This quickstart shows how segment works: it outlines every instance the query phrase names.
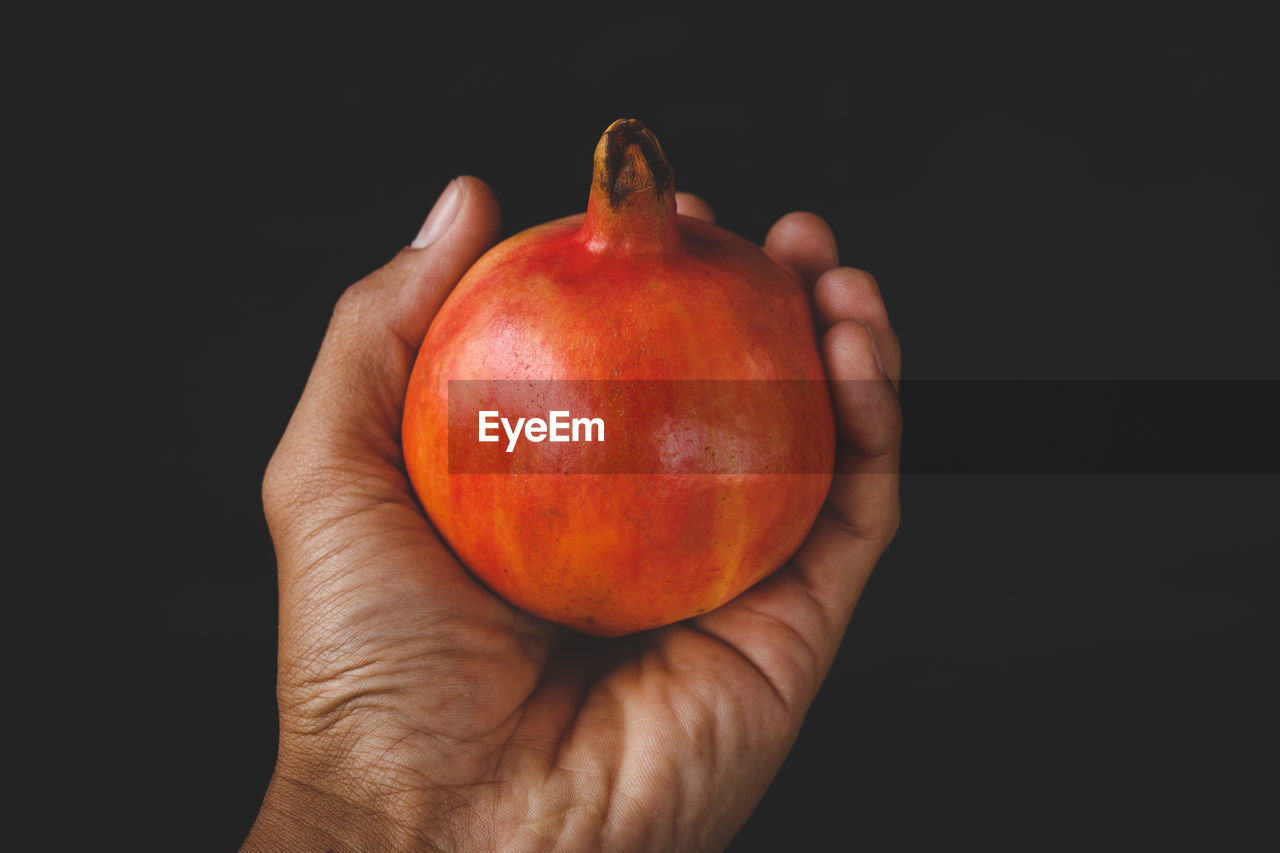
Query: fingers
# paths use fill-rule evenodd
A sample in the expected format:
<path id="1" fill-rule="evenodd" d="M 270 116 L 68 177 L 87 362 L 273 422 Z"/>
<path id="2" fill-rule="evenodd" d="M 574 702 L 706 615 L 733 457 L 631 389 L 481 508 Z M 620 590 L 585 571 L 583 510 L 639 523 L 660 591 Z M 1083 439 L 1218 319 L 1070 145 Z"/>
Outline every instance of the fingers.
<path id="1" fill-rule="evenodd" d="M 841 319 L 857 319 L 867 324 L 875 338 L 888 375 L 896 388 L 901 372 L 901 352 L 898 340 L 890 325 L 878 284 L 868 272 L 851 268 L 837 268 L 838 254 L 834 235 L 823 219 L 811 213 L 795 212 L 782 217 L 772 228 L 766 238 L 765 249 L 770 255 L 796 269 L 807 283 L 814 287 L 815 305 L 825 326 L 829 326 Z"/>
<path id="2" fill-rule="evenodd" d="M 501 221 L 497 201 L 484 181 L 465 175 L 452 181 L 444 190 L 411 245 L 399 253 L 389 264 L 347 289 L 337 307 L 324 347 L 340 357 L 348 354 L 341 345 L 341 332 L 349 327 L 361 336 L 390 332 L 415 353 L 439 307 L 466 270 L 497 238 Z M 407 370 L 397 390 L 401 392 L 408 379 Z"/>
<path id="3" fill-rule="evenodd" d="M 825 222 L 815 214 L 804 212 L 795 212 L 782 217 L 769 231 L 764 244 L 765 251 L 777 260 L 794 268 L 811 287 L 822 273 L 836 266 L 838 259 L 835 237 Z"/>
<path id="4" fill-rule="evenodd" d="M 838 439 L 835 474 L 825 507 L 794 561 L 795 575 L 807 598 L 824 612 L 827 637 L 821 644 L 833 656 L 847 620 L 879 556 L 891 541 L 899 522 L 898 477 L 902 419 L 896 388 L 901 369 L 901 350 L 875 279 L 863 270 L 836 266 L 838 258 L 834 237 L 822 219 L 809 213 L 792 213 L 777 222 L 766 239 L 766 251 L 796 268 L 814 287 L 813 298 L 821 329 L 821 350 L 831 389 Z"/>
<path id="5" fill-rule="evenodd" d="M 385 499 L 402 491 L 399 454 L 399 436 L 404 394 L 417 350 L 440 305 L 464 273 L 497 238 L 500 223 L 497 201 L 481 180 L 465 176 L 449 184 L 413 242 L 386 265 L 348 289 L 339 300 L 304 392 L 268 469 L 263 489 L 269 523 L 288 515 L 291 507 L 306 505 L 309 513 L 339 513 L 359 510 L 330 501 L 311 501 L 312 497 L 351 493 L 358 482 L 362 501 Z"/>
<path id="6" fill-rule="evenodd" d="M 822 352 L 829 378 L 837 426 L 838 449 L 861 461 L 858 471 L 881 470 L 880 466 L 868 469 L 867 462 L 890 458 L 897 451 L 900 427 L 900 414 L 897 396 L 884 371 L 874 337 L 865 322 L 860 319 L 842 319 L 825 332 L 822 342 Z"/>
<path id="7" fill-rule="evenodd" d="M 767 236 L 765 249 L 776 259 L 793 267 L 814 289 L 815 307 L 821 327 L 821 351 L 830 386 L 837 427 L 835 474 L 823 509 L 792 563 L 725 606 L 693 620 L 697 628 L 729 644 L 754 664 L 799 721 L 834 659 L 855 604 L 876 563 L 896 531 L 899 517 L 898 482 L 901 413 L 894 384 L 902 357 L 874 280 L 862 270 L 838 269 L 835 239 L 823 220 L 813 214 L 794 213 L 780 219 Z"/>
<path id="8" fill-rule="evenodd" d="M 676 192 L 676 199 L 677 214 L 691 217 L 714 223 L 716 218 L 711 208 L 703 199 L 693 194 L 682 192 Z"/>
<path id="9" fill-rule="evenodd" d="M 876 280 L 866 271 L 844 267 L 826 271 L 817 279 L 813 296 L 818 315 L 824 326 L 831 326 L 845 319 L 854 319 L 866 324 L 874 339 L 874 343 L 883 360 L 886 373 L 896 388 L 901 374 L 901 351 L 899 342 L 890 324 L 888 314 Z"/>
<path id="10" fill-rule="evenodd" d="M 884 360 L 868 321 L 858 317 L 839 316 L 823 336 L 822 351 L 831 385 L 838 440 L 835 474 L 826 504 L 795 560 L 796 571 L 811 599 L 823 609 L 832 654 L 874 565 L 895 534 L 899 523 L 898 478 L 902 417 L 896 390 L 881 365 Z"/>

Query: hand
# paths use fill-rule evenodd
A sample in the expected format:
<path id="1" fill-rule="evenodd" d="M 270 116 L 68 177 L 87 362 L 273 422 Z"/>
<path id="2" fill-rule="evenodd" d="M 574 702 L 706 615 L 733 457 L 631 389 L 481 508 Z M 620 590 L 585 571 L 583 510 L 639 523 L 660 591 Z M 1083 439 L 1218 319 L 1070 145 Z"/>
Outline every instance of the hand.
<path id="1" fill-rule="evenodd" d="M 510 607 L 473 579 L 444 546 L 419 508 L 404 471 L 399 443 L 402 402 L 420 341 L 449 290 L 499 234 L 498 206 L 486 184 L 462 177 L 448 187 L 412 246 L 346 292 L 338 303 L 307 386 L 264 478 L 264 504 L 279 563 L 279 753 L 275 774 L 244 850 L 606 849 L 611 850 L 722 849 L 745 821 L 777 772 L 831 663 L 863 585 L 898 526 L 899 348 L 875 282 L 866 272 L 838 268 L 834 236 L 816 215 L 790 213 L 771 229 L 764 248 L 813 284 L 827 371 L 833 382 L 839 441 L 836 476 L 826 505 L 806 542 L 788 565 L 729 604 L 689 621 L 619 640 L 578 636 Z M 712 219 L 701 200 L 680 194 L 680 213 Z"/>

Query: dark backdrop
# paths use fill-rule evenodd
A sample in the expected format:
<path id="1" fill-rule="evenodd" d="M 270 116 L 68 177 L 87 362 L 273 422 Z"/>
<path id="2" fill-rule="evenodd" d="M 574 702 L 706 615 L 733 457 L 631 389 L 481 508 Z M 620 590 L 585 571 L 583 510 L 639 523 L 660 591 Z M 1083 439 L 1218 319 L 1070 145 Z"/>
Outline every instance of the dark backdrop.
<path id="1" fill-rule="evenodd" d="M 28 227 L 10 232 L 5 317 L 10 573 L 9 748 L 22 789 L 13 824 L 41 833 L 48 849 L 233 850 L 250 827 L 274 762 L 274 562 L 259 503 L 260 475 L 299 394 L 337 295 L 409 241 L 445 183 L 459 172 L 483 176 L 502 200 L 506 233 L 584 209 L 594 142 L 613 118 L 640 117 L 661 138 L 681 188 L 704 195 L 725 227 L 758 241 L 782 212 L 805 208 L 826 217 L 839 237 L 842 261 L 876 273 L 904 346 L 907 377 L 936 380 L 1279 380 L 1274 48 L 1259 23 L 1218 17 L 900 16 L 852 8 L 843 22 L 788 6 L 756 19 L 637 9 L 552 20 L 542 10 L 517 19 L 488 6 L 467 13 L 374 19 L 103 13 L 14 25 L 6 61 L 13 210 Z M 1156 423 L 1149 436 L 1178 436 L 1165 468 L 1129 470 L 1123 453 L 1083 469 L 1050 453 L 1009 470 L 942 473 L 926 451 L 979 412 L 913 406 L 907 385 L 908 455 L 931 460 L 903 480 L 904 525 L 868 587 L 836 664 L 784 769 L 731 849 L 918 849 L 942 843 L 992 849 L 1234 849 L 1273 822 L 1275 749 L 1265 694 L 1276 664 L 1264 642 L 1275 592 L 1277 473 L 1271 441 L 1258 443 L 1259 474 L 1231 435 L 1235 412 L 1203 406 L 1194 385 L 1177 393 L 1213 437 Z M 1251 402 L 1275 389 L 1260 383 L 1241 392 Z"/>

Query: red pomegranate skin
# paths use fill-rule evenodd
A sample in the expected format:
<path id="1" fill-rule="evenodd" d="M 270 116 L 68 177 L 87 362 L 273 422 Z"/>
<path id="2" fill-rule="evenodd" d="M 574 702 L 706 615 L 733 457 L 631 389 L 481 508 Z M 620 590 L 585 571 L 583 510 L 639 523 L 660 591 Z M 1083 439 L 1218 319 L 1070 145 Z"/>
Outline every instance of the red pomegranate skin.
<path id="1" fill-rule="evenodd" d="M 407 473 L 432 523 L 463 564 L 496 594 L 525 611 L 584 633 L 617 636 L 673 623 L 718 607 L 782 566 L 808 534 L 830 487 L 835 441 L 834 418 L 816 341 L 809 295 L 798 275 L 769 258 L 759 247 L 709 223 L 675 214 L 670 178 L 657 143 L 638 123 L 616 122 L 601 141 L 587 213 L 531 228 L 495 246 L 469 270 L 442 306 L 422 345 L 407 392 L 402 435 Z M 733 473 L 690 473 L 689 458 L 652 455 L 674 428 L 698 418 L 675 390 L 670 404 L 628 409 L 624 435 L 606 435 L 610 454 L 650 454 L 621 462 L 628 473 L 478 473 L 494 445 L 458 441 L 449 458 L 449 380 L 456 380 L 584 380 L 637 380 L 806 380 L 785 407 L 743 404 L 732 424 L 715 423 L 715 453 L 734 457 Z M 571 452 L 570 446 L 542 444 L 546 452 Z M 724 383 L 726 395 L 751 384 Z"/>

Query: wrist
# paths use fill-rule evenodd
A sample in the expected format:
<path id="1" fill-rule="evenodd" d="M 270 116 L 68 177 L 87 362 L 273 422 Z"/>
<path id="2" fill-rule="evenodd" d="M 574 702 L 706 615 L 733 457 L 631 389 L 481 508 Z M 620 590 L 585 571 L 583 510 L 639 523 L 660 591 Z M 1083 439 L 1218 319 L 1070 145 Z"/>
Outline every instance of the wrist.
<path id="1" fill-rule="evenodd" d="M 320 850 L 341 853 L 345 851 L 385 851 L 414 849 L 433 850 L 437 848 L 420 835 L 371 808 L 284 774 L 277 768 L 269 784 L 262 807 L 248 836 L 241 848 L 241 853 L 282 853 Z"/>

